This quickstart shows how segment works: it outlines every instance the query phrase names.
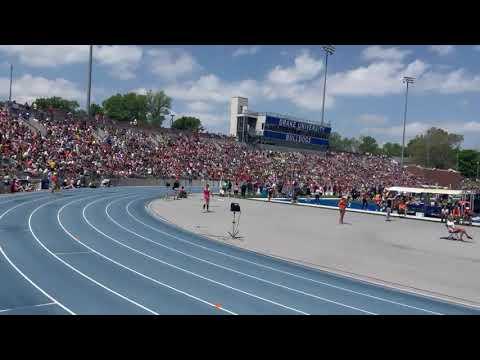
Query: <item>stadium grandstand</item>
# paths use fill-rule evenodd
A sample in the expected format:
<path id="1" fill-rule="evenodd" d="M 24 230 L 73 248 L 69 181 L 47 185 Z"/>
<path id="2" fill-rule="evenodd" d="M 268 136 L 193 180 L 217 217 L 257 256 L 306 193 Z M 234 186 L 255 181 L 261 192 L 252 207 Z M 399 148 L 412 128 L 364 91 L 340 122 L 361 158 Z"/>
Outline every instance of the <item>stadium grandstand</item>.
<path id="1" fill-rule="evenodd" d="M 105 177 L 115 184 L 130 183 L 134 179 L 145 181 L 176 179 L 188 181 L 208 180 L 212 181 L 229 180 L 240 187 L 244 183 L 256 190 L 275 184 L 280 193 L 287 192 L 296 187 L 312 193 L 320 187 L 324 193 L 336 195 L 368 192 L 372 196 L 389 186 L 408 186 L 437 185 L 451 187 L 468 186 L 461 175 L 452 171 L 428 170 L 410 166 L 403 171 L 398 162 L 384 155 L 367 155 L 333 152 L 320 145 L 321 152 L 310 152 L 270 150 L 262 149 L 240 141 L 233 136 L 204 133 L 183 132 L 172 129 L 149 129 L 114 121 L 104 117 L 98 117 L 90 122 L 81 118 L 74 118 L 71 114 L 53 110 L 39 112 L 27 105 L 21 105 L 13 103 L 6 104 L 1 108 L 0 121 L 1 139 L 0 143 L 2 192 L 15 191 L 11 185 L 14 179 L 18 179 L 20 191 L 32 188 L 29 183 L 47 182 L 52 173 L 56 172 L 65 186 L 98 186 Z M 258 116 L 255 128 L 269 117 Z M 232 99 L 239 104 L 241 99 Z M 293 125 L 298 128 L 298 122 Z"/>

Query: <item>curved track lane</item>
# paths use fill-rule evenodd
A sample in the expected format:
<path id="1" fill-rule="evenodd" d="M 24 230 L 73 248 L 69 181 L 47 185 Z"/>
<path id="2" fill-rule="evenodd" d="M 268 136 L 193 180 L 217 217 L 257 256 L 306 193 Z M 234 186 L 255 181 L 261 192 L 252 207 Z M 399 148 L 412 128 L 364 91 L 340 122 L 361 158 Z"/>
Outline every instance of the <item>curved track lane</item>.
<path id="1" fill-rule="evenodd" d="M 0 314 L 217 314 L 221 315 L 254 314 L 302 315 L 315 314 L 357 314 L 361 315 L 392 314 L 480 314 L 480 310 L 403 292 L 316 270 L 210 240 L 194 234 L 151 216 L 147 203 L 165 193 L 165 187 L 124 187 L 105 189 L 81 189 L 58 194 L 38 193 L 0 198 L 0 271 L 2 283 L 0 290 Z"/>

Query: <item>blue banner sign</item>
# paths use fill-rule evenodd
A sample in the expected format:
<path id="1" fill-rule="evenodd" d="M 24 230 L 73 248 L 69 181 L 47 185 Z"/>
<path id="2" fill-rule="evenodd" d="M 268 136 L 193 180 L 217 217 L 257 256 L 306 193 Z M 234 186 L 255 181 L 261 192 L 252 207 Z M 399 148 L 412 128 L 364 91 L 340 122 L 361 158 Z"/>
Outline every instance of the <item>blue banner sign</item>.
<path id="1" fill-rule="evenodd" d="M 331 127 L 325 127 L 320 125 L 303 122 L 281 118 L 266 116 L 265 127 L 268 131 L 269 128 L 280 128 L 287 132 L 289 129 L 296 133 L 302 133 L 310 135 L 328 135 L 331 131 Z"/>
<path id="2" fill-rule="evenodd" d="M 328 140 L 314 137 L 289 133 L 275 132 L 276 131 L 265 130 L 263 133 L 264 138 L 268 138 L 280 140 L 292 142 L 309 144 L 318 145 L 328 145 Z"/>

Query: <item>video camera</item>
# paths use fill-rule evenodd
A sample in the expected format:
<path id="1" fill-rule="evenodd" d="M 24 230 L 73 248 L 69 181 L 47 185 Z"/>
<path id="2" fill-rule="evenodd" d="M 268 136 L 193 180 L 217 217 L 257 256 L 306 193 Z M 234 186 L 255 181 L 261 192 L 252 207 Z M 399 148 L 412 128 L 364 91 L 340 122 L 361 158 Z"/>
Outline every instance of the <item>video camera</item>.
<path id="1" fill-rule="evenodd" d="M 231 203 L 231 204 L 230 208 L 231 212 L 240 212 L 240 205 L 237 203 Z"/>

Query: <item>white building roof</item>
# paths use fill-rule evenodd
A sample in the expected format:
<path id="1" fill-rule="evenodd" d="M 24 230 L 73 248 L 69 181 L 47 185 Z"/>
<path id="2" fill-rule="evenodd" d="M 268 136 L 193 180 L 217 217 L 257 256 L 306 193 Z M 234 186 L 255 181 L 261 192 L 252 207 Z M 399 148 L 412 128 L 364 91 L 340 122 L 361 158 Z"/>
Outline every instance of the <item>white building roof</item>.
<path id="1" fill-rule="evenodd" d="M 391 187 L 387 188 L 388 191 L 392 191 L 408 193 L 424 193 L 433 194 L 454 195 L 461 195 L 465 193 L 463 190 L 438 189 L 432 188 L 421 188 L 407 187 L 393 186 L 395 187 Z"/>

